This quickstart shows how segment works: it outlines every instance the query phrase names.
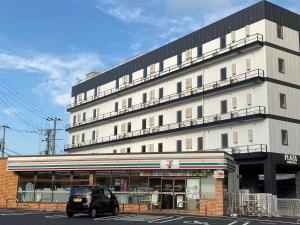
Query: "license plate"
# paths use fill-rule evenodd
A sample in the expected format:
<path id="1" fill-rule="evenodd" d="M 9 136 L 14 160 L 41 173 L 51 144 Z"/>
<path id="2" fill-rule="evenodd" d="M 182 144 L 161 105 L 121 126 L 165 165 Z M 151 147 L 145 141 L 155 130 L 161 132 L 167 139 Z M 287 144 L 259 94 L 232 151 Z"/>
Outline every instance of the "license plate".
<path id="1" fill-rule="evenodd" d="M 74 197 L 73 202 L 82 202 L 82 199 L 80 198 L 75 198 Z"/>

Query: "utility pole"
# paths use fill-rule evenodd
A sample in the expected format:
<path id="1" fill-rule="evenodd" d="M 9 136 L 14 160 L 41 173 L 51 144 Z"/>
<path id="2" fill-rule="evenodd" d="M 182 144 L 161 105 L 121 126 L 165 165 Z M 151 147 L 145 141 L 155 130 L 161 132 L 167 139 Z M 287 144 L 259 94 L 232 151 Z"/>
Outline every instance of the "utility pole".
<path id="1" fill-rule="evenodd" d="M 61 121 L 61 119 L 56 117 L 52 118 L 53 117 L 49 117 L 45 120 L 49 121 L 53 121 L 53 129 L 48 129 L 46 132 L 47 138 L 48 139 L 47 144 L 47 148 L 48 154 L 53 155 L 56 153 L 56 141 L 61 139 L 56 139 L 56 134 L 58 130 L 63 130 L 61 129 L 57 129 L 57 122 L 60 121 Z M 50 132 L 48 131 L 50 130 Z M 48 142 L 49 140 L 49 144 Z"/>
<path id="2" fill-rule="evenodd" d="M 2 158 L 4 158 L 5 147 L 6 129 L 10 129 L 10 127 L 6 125 L 1 125 L 0 127 L 3 128 L 3 137 L 0 141 L 1 153 Z"/>

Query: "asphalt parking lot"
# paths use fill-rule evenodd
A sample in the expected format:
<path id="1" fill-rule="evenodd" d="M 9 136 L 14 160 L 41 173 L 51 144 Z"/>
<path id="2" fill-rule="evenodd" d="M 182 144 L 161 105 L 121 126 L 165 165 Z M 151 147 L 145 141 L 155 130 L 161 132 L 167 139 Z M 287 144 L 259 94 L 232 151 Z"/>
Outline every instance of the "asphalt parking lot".
<path id="1" fill-rule="evenodd" d="M 193 216 L 177 215 L 139 214 L 121 214 L 118 216 L 103 215 L 93 219 L 85 215 L 76 215 L 72 218 L 67 218 L 65 213 L 59 212 L 32 211 L 24 210 L 0 209 L 0 225 L 66 225 L 92 225 L 96 224 L 103 225 L 147 225 L 154 224 L 177 225 L 193 224 L 204 225 L 277 225 L 286 225 L 299 224 L 296 219 L 287 219 L 277 218 L 273 219 L 237 218 L 221 217 L 217 218 L 207 217 L 197 217 Z"/>

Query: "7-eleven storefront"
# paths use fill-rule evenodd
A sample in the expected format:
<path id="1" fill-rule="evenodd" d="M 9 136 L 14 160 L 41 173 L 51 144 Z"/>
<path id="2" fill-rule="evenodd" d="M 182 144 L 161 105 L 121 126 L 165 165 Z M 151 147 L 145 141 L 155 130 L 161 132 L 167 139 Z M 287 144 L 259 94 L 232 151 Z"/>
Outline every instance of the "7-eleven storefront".
<path id="1" fill-rule="evenodd" d="M 187 212 L 205 215 L 222 215 L 226 209 L 226 197 L 228 192 L 235 192 L 238 188 L 238 167 L 231 157 L 223 152 L 188 152 L 190 153 L 130 154 L 105 154 L 40 156 L 33 156 L 11 157 L 1 160 L 2 175 L 0 179 L 0 204 L 14 207 L 48 209 L 64 209 L 71 185 L 85 185 L 89 184 L 107 186 L 116 194 L 120 204 L 120 210 L 133 212 L 140 211 L 149 211 Z M 15 203 L 16 198 L 19 204 Z"/>

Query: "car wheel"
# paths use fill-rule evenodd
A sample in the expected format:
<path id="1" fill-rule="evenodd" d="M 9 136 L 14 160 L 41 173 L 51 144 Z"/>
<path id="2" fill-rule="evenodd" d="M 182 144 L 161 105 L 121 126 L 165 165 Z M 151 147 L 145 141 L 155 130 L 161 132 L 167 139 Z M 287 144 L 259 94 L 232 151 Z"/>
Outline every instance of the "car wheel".
<path id="1" fill-rule="evenodd" d="M 90 212 L 90 217 L 92 218 L 96 218 L 97 216 L 97 212 L 96 208 L 92 208 Z"/>
<path id="2" fill-rule="evenodd" d="M 112 216 L 117 216 L 119 213 L 119 207 L 115 206 L 112 213 L 114 215 Z"/>
<path id="3" fill-rule="evenodd" d="M 67 217 L 71 218 L 71 216 L 72 218 L 74 214 L 71 212 L 67 212 Z"/>

